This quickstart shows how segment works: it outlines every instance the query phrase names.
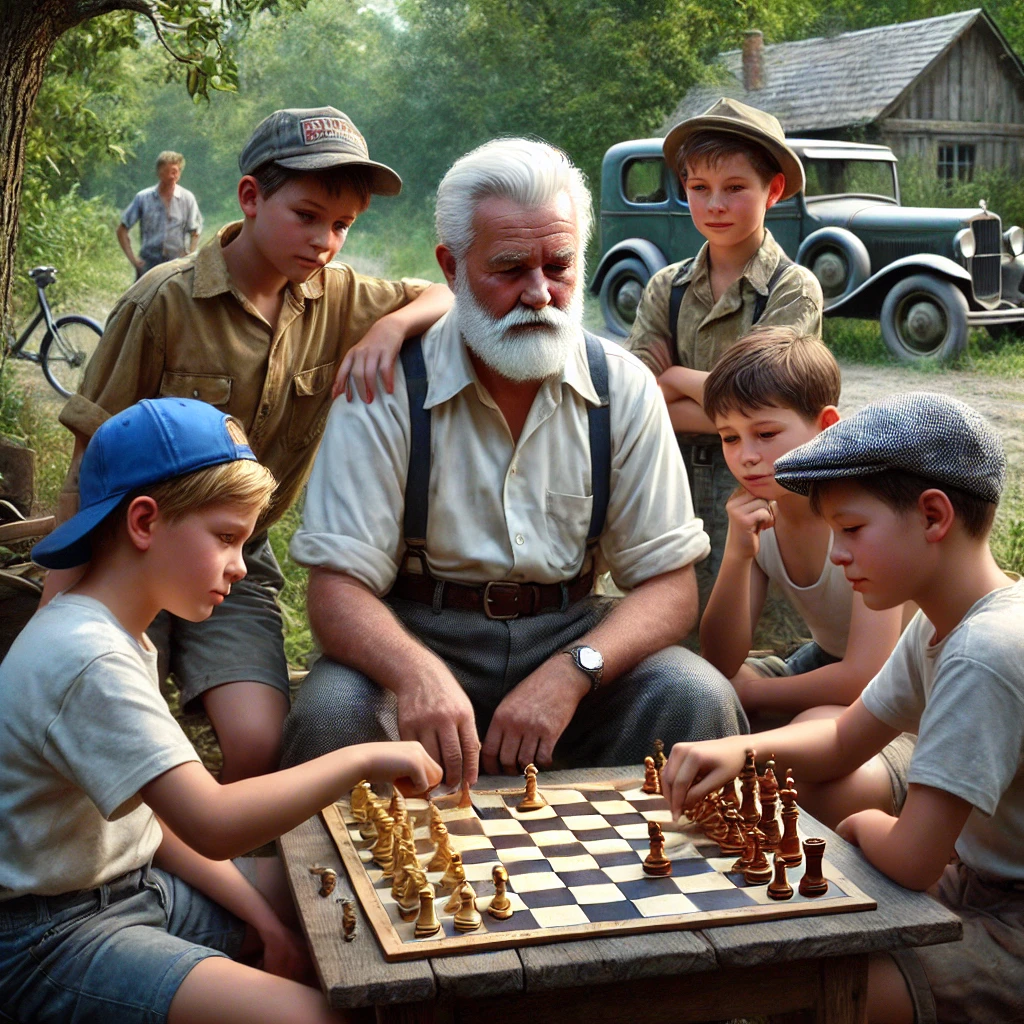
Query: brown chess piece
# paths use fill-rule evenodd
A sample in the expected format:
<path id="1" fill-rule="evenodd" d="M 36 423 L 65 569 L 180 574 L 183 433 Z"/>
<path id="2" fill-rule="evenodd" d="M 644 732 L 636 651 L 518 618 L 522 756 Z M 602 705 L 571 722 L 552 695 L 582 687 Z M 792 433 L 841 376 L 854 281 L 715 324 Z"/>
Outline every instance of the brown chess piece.
<path id="1" fill-rule="evenodd" d="M 744 844 L 740 855 L 729 870 L 733 873 L 744 873 L 753 861 L 754 853 L 754 826 L 743 824 Z"/>
<path id="2" fill-rule="evenodd" d="M 781 841 L 781 837 L 777 818 L 777 812 L 779 787 L 774 772 L 774 760 L 768 760 L 765 775 L 759 779 L 759 792 L 761 808 L 761 816 L 759 827 L 764 837 L 764 849 L 770 852 L 778 849 Z"/>
<path id="3" fill-rule="evenodd" d="M 746 845 L 746 837 L 743 831 L 741 819 L 737 808 L 729 806 L 724 813 L 727 827 L 726 834 L 722 839 L 717 841 L 722 853 L 726 855 L 742 853 Z"/>
<path id="4" fill-rule="evenodd" d="M 650 853 L 644 861 L 642 867 L 645 874 L 656 876 L 668 876 L 672 874 L 672 863 L 664 854 L 665 841 L 660 824 L 651 820 L 648 825 L 650 844 Z"/>
<path id="5" fill-rule="evenodd" d="M 463 883 L 459 890 L 461 904 L 454 916 L 454 925 L 456 930 L 460 932 L 474 931 L 482 925 L 482 918 L 475 905 L 475 894 L 469 883 Z"/>
<path id="6" fill-rule="evenodd" d="M 747 750 L 746 755 L 746 762 L 739 776 L 741 785 L 741 796 L 740 815 L 746 825 L 757 825 L 760 818 L 760 812 L 757 805 L 757 774 L 755 757 L 757 753 L 753 750 Z"/>
<path id="7" fill-rule="evenodd" d="M 772 878 L 772 868 L 767 859 L 761 844 L 761 834 L 759 829 L 755 828 L 750 831 L 753 845 L 750 863 L 744 870 L 744 880 L 749 885 L 760 885 L 768 883 Z"/>
<path id="8" fill-rule="evenodd" d="M 547 801 L 537 790 L 537 777 L 538 771 L 534 764 L 528 764 L 524 770 L 525 780 L 524 798 L 517 804 L 517 811 L 526 812 L 537 810 L 547 806 Z"/>
<path id="9" fill-rule="evenodd" d="M 786 787 L 779 792 L 783 807 L 782 813 L 783 825 L 783 832 L 779 845 L 779 851 L 785 860 L 788 868 L 798 866 L 802 860 L 801 846 L 797 828 L 799 809 L 796 804 L 797 794 L 790 769 L 787 774 L 786 781 Z"/>
<path id="10" fill-rule="evenodd" d="M 779 901 L 791 899 L 793 895 L 793 889 L 786 876 L 786 862 L 780 853 L 776 851 L 774 859 L 774 877 L 767 889 L 767 894 L 771 899 Z"/>
<path id="11" fill-rule="evenodd" d="M 664 752 L 664 741 L 656 738 L 653 742 L 653 747 L 654 751 L 653 756 L 656 771 L 660 775 L 664 768 L 667 762 L 667 758 Z"/>
<path id="12" fill-rule="evenodd" d="M 492 870 L 492 878 L 495 888 L 495 894 L 486 909 L 491 916 L 498 920 L 506 920 L 512 917 L 513 913 L 511 902 L 507 894 L 508 873 L 503 865 L 496 865 Z"/>
<path id="13" fill-rule="evenodd" d="M 648 756 L 644 758 L 645 776 L 641 791 L 647 794 L 660 794 L 660 782 L 653 757 Z"/>
<path id="14" fill-rule="evenodd" d="M 720 796 L 720 800 L 724 808 L 732 807 L 738 810 L 740 803 L 735 786 L 737 780 L 733 779 L 722 788 Z"/>
<path id="15" fill-rule="evenodd" d="M 417 919 L 414 933 L 416 938 L 424 938 L 436 934 L 442 927 L 437 917 L 434 903 L 435 893 L 433 886 L 429 882 L 419 889 L 419 914 Z"/>
<path id="16" fill-rule="evenodd" d="M 799 883 L 799 891 L 801 895 L 808 897 L 814 897 L 826 894 L 829 884 L 822 874 L 822 862 L 826 844 L 824 839 L 818 838 L 809 838 L 803 842 L 803 851 L 806 859 L 805 872 Z"/>

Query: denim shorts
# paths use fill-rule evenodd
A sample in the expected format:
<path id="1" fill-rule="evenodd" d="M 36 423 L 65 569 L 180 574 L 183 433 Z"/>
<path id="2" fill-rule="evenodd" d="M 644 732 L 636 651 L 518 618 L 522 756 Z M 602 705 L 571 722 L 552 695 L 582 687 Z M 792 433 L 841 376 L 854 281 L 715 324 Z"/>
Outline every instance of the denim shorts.
<path id="1" fill-rule="evenodd" d="M 31 1024 L 163 1024 L 178 987 L 194 966 L 209 956 L 237 957 L 245 932 L 245 923 L 174 875 L 143 867 L 98 888 L 50 897 L 26 896 L 0 903 L 0 1020 Z"/>

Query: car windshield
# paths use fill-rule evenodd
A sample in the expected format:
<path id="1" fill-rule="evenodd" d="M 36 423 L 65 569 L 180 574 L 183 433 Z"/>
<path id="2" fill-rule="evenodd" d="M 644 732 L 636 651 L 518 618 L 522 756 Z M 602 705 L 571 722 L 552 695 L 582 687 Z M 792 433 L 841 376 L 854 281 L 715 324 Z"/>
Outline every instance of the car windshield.
<path id="1" fill-rule="evenodd" d="M 873 160 L 835 159 L 815 159 L 805 158 L 803 162 L 806 175 L 805 197 L 809 199 L 819 196 L 832 196 L 846 194 L 870 195 L 896 201 L 895 165 L 888 161 Z"/>

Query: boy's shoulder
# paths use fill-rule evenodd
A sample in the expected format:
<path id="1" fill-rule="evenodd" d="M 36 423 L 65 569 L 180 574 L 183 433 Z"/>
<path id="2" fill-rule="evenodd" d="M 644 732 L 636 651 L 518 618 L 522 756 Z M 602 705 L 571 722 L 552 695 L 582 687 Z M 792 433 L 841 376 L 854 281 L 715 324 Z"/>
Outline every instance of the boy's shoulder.
<path id="1" fill-rule="evenodd" d="M 962 657 L 985 664 L 1000 674 L 1018 681 L 1024 689 L 1024 663 L 1020 658 L 1020 652 L 1024 645 L 1024 580 L 1017 580 L 1008 586 L 992 591 L 975 603 L 961 622 L 950 634 L 942 652 L 943 658 Z"/>

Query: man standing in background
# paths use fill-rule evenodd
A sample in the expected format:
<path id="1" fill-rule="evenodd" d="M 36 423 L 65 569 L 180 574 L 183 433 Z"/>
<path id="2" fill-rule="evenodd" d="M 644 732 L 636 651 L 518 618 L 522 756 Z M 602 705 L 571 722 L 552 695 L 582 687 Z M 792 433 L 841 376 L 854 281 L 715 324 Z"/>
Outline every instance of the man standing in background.
<path id="1" fill-rule="evenodd" d="M 188 254 L 196 248 L 202 228 L 202 218 L 194 194 L 177 184 L 186 161 L 182 154 L 172 151 L 164 151 L 157 157 L 156 168 L 158 181 L 156 185 L 138 192 L 124 213 L 117 228 L 117 238 L 128 260 L 136 269 L 137 279 L 157 265 Z M 133 252 L 129 230 L 136 222 L 140 223 L 140 253 L 137 258 Z"/>

